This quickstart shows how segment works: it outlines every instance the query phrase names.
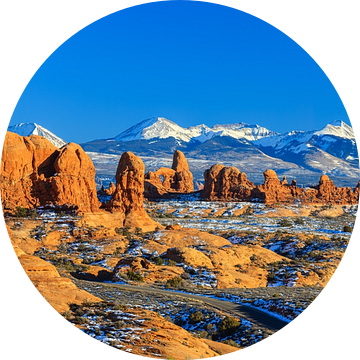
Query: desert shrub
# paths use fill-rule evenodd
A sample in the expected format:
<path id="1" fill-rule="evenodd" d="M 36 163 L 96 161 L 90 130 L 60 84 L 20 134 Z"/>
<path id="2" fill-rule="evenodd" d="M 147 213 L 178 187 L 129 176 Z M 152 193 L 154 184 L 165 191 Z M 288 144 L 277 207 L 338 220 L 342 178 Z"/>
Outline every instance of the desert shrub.
<path id="1" fill-rule="evenodd" d="M 75 322 L 79 324 L 84 324 L 89 323 L 89 319 L 86 318 L 81 316 L 75 316 Z"/>
<path id="2" fill-rule="evenodd" d="M 62 313 L 62 316 L 67 320 L 69 320 L 72 316 L 71 310 L 70 312 L 69 310 L 67 311 Z"/>
<path id="3" fill-rule="evenodd" d="M 120 228 L 118 227 L 115 228 L 115 232 L 120 235 L 126 236 L 130 235 L 130 231 L 131 227 L 130 226 L 127 226 L 123 227 Z"/>
<path id="4" fill-rule="evenodd" d="M 121 255 L 122 253 L 122 247 L 117 247 L 115 251 L 113 253 L 114 256 L 116 257 Z"/>
<path id="5" fill-rule="evenodd" d="M 240 325 L 239 321 L 238 321 L 234 318 L 230 316 L 226 316 L 220 323 L 218 326 L 218 329 L 221 334 L 225 335 L 229 335 L 233 333 Z"/>
<path id="6" fill-rule="evenodd" d="M 138 235 L 142 234 L 142 228 L 139 227 L 135 227 L 135 234 Z"/>
<path id="7" fill-rule="evenodd" d="M 151 330 L 152 331 L 157 332 L 160 330 L 156 327 L 152 327 Z"/>
<path id="8" fill-rule="evenodd" d="M 153 260 L 156 265 L 160 266 L 164 265 L 165 262 L 164 259 L 163 259 L 160 257 L 154 257 Z"/>
<path id="9" fill-rule="evenodd" d="M 345 225 L 343 229 L 344 232 L 350 232 L 350 234 L 353 230 L 353 228 L 351 226 L 347 225 Z"/>
<path id="10" fill-rule="evenodd" d="M 277 293 L 275 293 L 274 292 L 273 297 L 279 297 L 281 296 Z"/>
<path id="11" fill-rule="evenodd" d="M 75 315 L 80 316 L 82 316 L 86 313 L 80 308 L 78 308 L 74 311 Z"/>
<path id="12" fill-rule="evenodd" d="M 37 217 L 37 213 L 36 209 L 33 209 L 29 211 L 29 216 L 31 219 L 35 219 Z"/>
<path id="13" fill-rule="evenodd" d="M 183 280 L 179 277 L 177 277 L 167 280 L 166 284 L 165 285 L 166 288 L 173 288 L 179 286 L 182 281 Z"/>
<path id="14" fill-rule="evenodd" d="M 128 279 L 134 281 L 139 282 L 143 282 L 144 280 L 142 275 L 138 273 L 136 273 L 132 271 L 128 271 L 127 274 Z"/>
<path id="15" fill-rule="evenodd" d="M 278 226 L 281 227 L 288 227 L 292 226 L 292 222 L 289 220 L 285 218 L 283 220 L 282 218 L 279 222 L 278 220 Z"/>
<path id="16" fill-rule="evenodd" d="M 270 282 L 274 282 L 275 280 L 275 273 L 273 272 L 269 272 L 267 276 L 267 281 Z"/>
<path id="17" fill-rule="evenodd" d="M 208 332 L 204 330 L 203 330 L 199 332 L 198 335 L 200 338 L 205 338 L 203 339 L 207 338 L 208 334 Z"/>
<path id="18" fill-rule="evenodd" d="M 205 328 L 207 330 L 213 330 L 214 329 L 214 325 L 211 323 L 210 323 L 206 325 Z"/>
<path id="19" fill-rule="evenodd" d="M 255 261 L 257 258 L 257 257 L 254 253 L 250 258 L 251 262 Z"/>
<path id="20" fill-rule="evenodd" d="M 304 219 L 300 217 L 296 217 L 298 218 L 295 218 L 294 223 L 298 225 L 304 225 Z"/>
<path id="21" fill-rule="evenodd" d="M 116 329 L 120 329 L 124 327 L 125 326 L 125 322 L 121 320 L 114 322 L 113 324 Z"/>
<path id="22" fill-rule="evenodd" d="M 177 266 L 177 263 L 174 261 L 170 259 L 168 261 L 168 265 L 171 266 Z"/>
<path id="23" fill-rule="evenodd" d="M 20 206 L 17 206 L 15 210 L 15 213 L 14 213 L 16 217 L 20 218 L 21 217 L 27 217 L 28 213 L 28 210 L 27 209 Z"/>
<path id="24" fill-rule="evenodd" d="M 202 312 L 198 311 L 194 311 L 196 312 L 190 314 L 189 317 L 189 321 L 191 324 L 195 324 L 200 322 L 204 320 L 204 316 L 203 316 Z"/>
<path id="25" fill-rule="evenodd" d="M 238 345 L 240 344 L 237 344 L 234 340 L 230 339 L 226 339 L 228 340 L 223 341 L 223 343 L 237 348 L 241 347 Z"/>
<path id="26" fill-rule="evenodd" d="M 86 245 L 84 244 L 80 244 L 78 247 L 78 251 L 83 252 L 87 251 L 88 249 Z"/>
<path id="27" fill-rule="evenodd" d="M 217 349 L 214 351 L 220 355 L 222 355 L 223 354 L 221 350 Z"/>

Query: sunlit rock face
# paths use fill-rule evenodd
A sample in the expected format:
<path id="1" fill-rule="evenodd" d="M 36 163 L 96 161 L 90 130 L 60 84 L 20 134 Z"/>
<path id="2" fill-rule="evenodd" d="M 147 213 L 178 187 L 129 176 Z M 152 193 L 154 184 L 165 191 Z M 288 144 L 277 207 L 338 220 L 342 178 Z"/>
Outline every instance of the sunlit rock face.
<path id="1" fill-rule="evenodd" d="M 95 211 L 99 210 L 100 203 L 97 198 L 95 179 L 95 169 L 93 163 L 79 145 L 72 143 L 67 144 L 59 149 L 46 139 L 40 136 L 34 135 L 23 137 L 8 131 L 4 143 L 1 165 L 1 193 L 3 209 L 12 211 L 19 206 L 30 209 L 42 205 L 71 206 L 81 211 Z"/>
<path id="2" fill-rule="evenodd" d="M 162 167 L 154 172 L 149 171 L 145 176 L 145 197 L 150 199 L 166 197 L 172 194 L 181 193 L 189 193 L 194 191 L 193 176 L 189 169 L 188 163 L 184 154 L 180 151 L 176 150 L 173 155 L 172 169 L 168 168 Z"/>
<path id="3" fill-rule="evenodd" d="M 236 167 L 226 167 L 219 164 L 215 164 L 211 168 L 206 170 L 204 174 L 205 183 L 202 195 L 202 199 L 213 200 L 261 201 L 268 204 L 277 203 L 291 203 L 298 200 L 304 203 L 330 203 L 343 205 L 350 204 L 357 204 L 359 200 L 359 183 L 353 190 L 349 187 L 336 187 L 332 180 L 326 175 L 322 175 L 318 185 L 314 187 L 304 189 L 296 186 L 296 180 L 292 180 L 290 185 L 285 177 L 281 182 L 274 170 L 269 169 L 264 172 L 264 183 L 256 186 L 251 181 L 247 180 L 246 174 L 240 172 Z"/>

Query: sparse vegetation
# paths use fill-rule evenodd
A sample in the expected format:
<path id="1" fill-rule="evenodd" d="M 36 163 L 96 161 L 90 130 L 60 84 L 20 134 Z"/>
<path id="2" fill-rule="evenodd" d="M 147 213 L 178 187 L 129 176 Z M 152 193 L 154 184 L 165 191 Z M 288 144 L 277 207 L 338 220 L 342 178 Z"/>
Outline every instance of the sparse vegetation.
<path id="1" fill-rule="evenodd" d="M 203 312 L 198 311 L 194 311 L 196 312 L 190 314 L 189 317 L 189 321 L 191 324 L 195 324 L 200 322 L 203 321 L 204 321 L 204 317 L 202 313 Z"/>
<path id="2" fill-rule="evenodd" d="M 224 335 L 229 335 L 233 333 L 240 325 L 239 321 L 238 321 L 234 318 L 230 316 L 226 316 L 220 323 L 218 326 L 218 331 Z"/>
<path id="3" fill-rule="evenodd" d="M 132 271 L 128 271 L 127 274 L 127 278 L 132 281 L 141 282 L 145 281 L 144 280 L 142 275 L 138 273 Z"/>
<path id="4" fill-rule="evenodd" d="M 183 280 L 179 277 L 174 277 L 174 278 L 167 280 L 166 284 L 165 285 L 166 288 L 174 288 L 178 286 L 182 283 Z"/>
<path id="5" fill-rule="evenodd" d="M 23 218 L 28 216 L 28 209 L 24 208 L 20 206 L 17 206 L 14 213 L 15 217 L 19 218 Z"/>

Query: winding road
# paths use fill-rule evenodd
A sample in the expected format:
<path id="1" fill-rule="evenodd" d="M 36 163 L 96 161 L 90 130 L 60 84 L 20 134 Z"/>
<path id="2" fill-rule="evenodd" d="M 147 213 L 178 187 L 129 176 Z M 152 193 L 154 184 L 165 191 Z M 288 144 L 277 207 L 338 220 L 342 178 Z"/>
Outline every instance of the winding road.
<path id="1" fill-rule="evenodd" d="M 237 304 L 229 301 L 217 299 L 205 296 L 173 291 L 150 288 L 142 286 L 119 284 L 109 283 L 97 281 L 90 281 L 82 280 L 90 283 L 96 282 L 106 286 L 116 287 L 132 291 L 137 291 L 152 294 L 164 295 L 177 297 L 181 297 L 187 299 L 193 299 L 201 301 L 218 309 L 236 316 L 244 318 L 258 325 L 275 331 L 279 330 L 289 323 L 280 319 L 265 312 L 247 305 Z"/>

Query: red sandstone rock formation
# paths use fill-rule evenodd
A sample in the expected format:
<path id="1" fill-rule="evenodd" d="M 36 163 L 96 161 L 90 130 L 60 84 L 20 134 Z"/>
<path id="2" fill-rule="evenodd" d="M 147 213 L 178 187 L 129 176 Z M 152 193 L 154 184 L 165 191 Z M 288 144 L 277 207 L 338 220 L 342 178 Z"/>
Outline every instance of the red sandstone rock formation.
<path id="1" fill-rule="evenodd" d="M 252 190 L 255 186 L 252 182 L 248 181 L 245 173 L 241 173 L 236 167 L 225 167 L 217 163 L 204 173 L 205 183 L 203 193 L 203 198 L 213 200 L 239 199 L 240 200 L 249 200 L 251 195 Z"/>
<path id="2" fill-rule="evenodd" d="M 264 172 L 264 176 L 265 180 L 263 185 L 258 185 L 253 193 L 256 197 L 262 199 L 266 203 L 273 203 L 290 202 L 294 200 L 290 186 L 286 185 L 287 184 L 282 184 L 278 178 L 275 171 L 269 169 Z"/>
<path id="3" fill-rule="evenodd" d="M 145 176 L 145 197 L 150 198 L 154 198 L 165 197 L 172 193 L 189 193 L 194 191 L 193 180 L 192 174 L 189 170 L 188 164 L 184 154 L 177 149 L 174 153 L 173 158 L 172 169 L 163 167 L 154 172 L 149 171 Z"/>
<path id="4" fill-rule="evenodd" d="M 108 190 L 107 188 L 106 190 L 102 184 L 102 186 L 100 190 L 98 192 L 99 195 L 106 196 L 112 196 L 114 193 L 116 189 L 116 188 L 113 182 L 110 182 Z"/>
<path id="5" fill-rule="evenodd" d="M 159 225 L 150 219 L 143 206 L 144 196 L 144 177 L 145 167 L 141 159 L 130 152 L 126 152 L 121 155 L 116 174 L 116 185 L 115 190 L 110 201 L 103 206 L 112 212 L 119 212 L 124 213 L 124 225 L 133 227 L 135 226 L 146 227 Z"/>
<path id="6" fill-rule="evenodd" d="M 143 205 L 144 179 L 144 175 L 145 167 L 141 159 L 130 152 L 126 152 L 121 155 L 116 174 L 116 186 L 115 191 L 108 205 L 111 211 L 119 211 L 128 214 L 132 211 L 144 211 Z"/>
<path id="7" fill-rule="evenodd" d="M 14 133 L 8 132 L 5 139 L 1 163 L 1 196 L 4 210 L 13 210 L 18 206 L 26 208 L 33 208 L 37 206 L 50 204 L 62 206 L 72 205 L 83 211 L 95 211 L 99 209 L 100 203 L 97 198 L 95 180 L 95 169 L 90 159 L 85 153 L 80 146 L 72 143 L 67 144 L 60 150 L 43 137 L 34 135 L 23 137 Z"/>
<path id="8" fill-rule="evenodd" d="M 265 203 L 277 203 L 292 202 L 299 200 L 305 203 L 332 203 L 341 205 L 350 204 L 357 204 L 359 200 L 359 190 L 360 182 L 353 190 L 348 187 L 341 187 L 337 188 L 327 175 L 321 176 L 319 185 L 315 187 L 306 189 L 302 189 L 296 186 L 296 181 L 292 180 L 291 184 L 289 185 L 285 176 L 281 182 L 274 171 L 269 169 L 264 172 L 264 184 L 256 186 L 251 182 L 247 180 L 246 175 L 234 167 L 225 167 L 219 164 L 214 165 L 204 173 L 205 183 L 202 198 L 212 200 L 229 200 L 250 201 L 259 199 Z"/>
<path id="9" fill-rule="evenodd" d="M 175 180 L 173 184 L 173 188 L 178 192 L 187 193 L 194 191 L 193 184 L 193 178 L 192 174 L 189 170 L 188 164 L 184 154 L 180 150 L 176 150 L 173 155 L 173 161 L 172 168 L 175 172 Z"/>

